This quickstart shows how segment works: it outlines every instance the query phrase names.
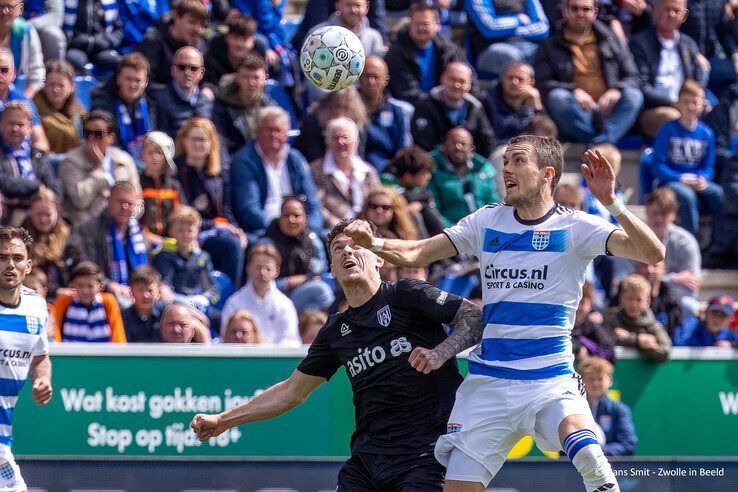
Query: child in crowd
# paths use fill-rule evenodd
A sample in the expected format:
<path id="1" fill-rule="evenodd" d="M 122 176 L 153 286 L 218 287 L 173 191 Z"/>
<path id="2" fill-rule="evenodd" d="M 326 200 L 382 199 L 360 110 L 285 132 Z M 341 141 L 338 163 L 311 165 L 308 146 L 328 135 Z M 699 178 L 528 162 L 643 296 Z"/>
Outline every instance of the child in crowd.
<path id="1" fill-rule="evenodd" d="M 605 328 L 611 331 L 617 345 L 636 348 L 644 357 L 657 362 L 664 362 L 668 360 L 671 347 L 671 341 L 664 327 L 656 319 L 650 308 L 650 301 L 651 287 L 647 280 L 641 275 L 633 274 L 627 277 L 621 285 L 619 298 L 620 304 L 616 309 L 606 312 L 604 322 Z"/>
<path id="2" fill-rule="evenodd" d="M 174 176 L 177 171 L 174 161 L 174 141 L 163 132 L 153 131 L 145 134 L 142 145 L 141 159 L 146 168 L 140 172 L 140 181 L 144 206 L 144 211 L 139 221 L 148 244 L 161 245 L 167 230 L 167 217 L 180 202 L 182 195 L 180 182 Z"/>
<path id="3" fill-rule="evenodd" d="M 29 274 L 27 274 L 23 282 L 23 285 L 28 288 L 47 299 L 47 306 L 49 313 L 49 317 L 47 333 L 49 340 L 51 341 L 55 339 L 54 335 L 56 328 L 56 320 L 54 316 L 55 311 L 53 303 L 48 302 L 48 279 L 46 274 L 43 270 L 34 267 Z"/>
<path id="4" fill-rule="evenodd" d="M 160 285 L 161 277 L 157 271 L 146 265 L 133 272 L 129 281 L 134 304 L 122 312 L 122 317 L 128 342 L 156 343 L 160 341 L 159 325 L 164 304 L 160 299 Z"/>
<path id="5" fill-rule="evenodd" d="M 314 310 L 305 310 L 300 314 L 298 327 L 302 344 L 310 345 L 313 342 L 319 331 L 326 322 L 328 317 L 324 311 Z"/>
<path id="6" fill-rule="evenodd" d="M 554 201 L 563 206 L 572 210 L 582 210 L 584 198 L 582 193 L 579 187 L 568 183 L 558 184 L 555 189 L 554 194 Z"/>
<path id="7" fill-rule="evenodd" d="M 221 334 L 225 335 L 228 320 L 235 311 L 247 310 L 253 317 L 261 332 L 263 343 L 297 346 L 301 343 L 299 334 L 297 313 L 291 300 L 277 288 L 275 281 L 279 275 L 282 258 L 275 246 L 270 243 L 259 243 L 248 250 L 246 270 L 248 277 L 247 283 L 227 300 L 221 314 Z"/>
<path id="8" fill-rule="evenodd" d="M 75 266 L 71 273 L 71 282 L 70 287 L 77 293 L 73 295 L 62 294 L 58 295 L 55 302 L 55 316 L 57 323 L 55 334 L 56 341 L 85 342 L 103 342 L 126 343 L 126 336 L 119 307 L 113 295 L 108 293 L 102 293 L 102 272 L 99 266 L 92 262 L 84 261 Z"/>
<path id="9" fill-rule="evenodd" d="M 729 295 L 715 296 L 710 300 L 704 313 L 698 317 L 692 317 L 684 322 L 684 326 L 676 330 L 674 337 L 674 346 L 680 346 L 706 347 L 710 346 L 730 347 L 738 342 L 738 333 L 731 330 L 729 324 L 734 313 L 733 305 L 734 301 Z"/>
<path id="10" fill-rule="evenodd" d="M 703 212 L 713 216 L 713 239 L 720 229 L 720 222 L 722 218 L 724 194 L 722 188 L 714 182 L 715 138 L 712 129 L 699 119 L 704 107 L 705 92 L 698 82 L 687 79 L 680 90 L 676 107 L 682 115 L 679 119 L 665 123 L 655 137 L 652 170 L 653 177 L 657 186 L 666 186 L 673 190 L 679 203 L 679 215 L 681 226 L 699 238 L 699 215 Z"/>
<path id="11" fill-rule="evenodd" d="M 258 344 L 262 343 L 261 333 L 253 317 L 248 311 L 240 310 L 232 314 L 228 320 L 225 333 L 222 342 L 227 343 Z"/>
<path id="12" fill-rule="evenodd" d="M 194 208 L 180 204 L 169 215 L 168 220 L 171 239 L 165 241 L 161 249 L 153 260 L 153 265 L 160 274 L 163 283 L 174 291 L 174 298 L 187 302 L 204 312 L 209 313 L 212 306 L 219 301 L 219 293 L 216 286 L 210 277 L 210 273 L 213 269 L 210 255 L 199 247 L 198 238 L 201 222 L 201 216 Z"/>
<path id="13" fill-rule="evenodd" d="M 597 357 L 593 357 L 588 359 L 580 365 L 579 370 L 583 378 L 586 388 L 587 399 L 596 422 L 604 433 L 605 441 L 602 445 L 602 450 L 606 456 L 620 456 L 633 455 L 638 441 L 631 415 L 630 407 L 621 402 L 611 400 L 607 393 L 613 382 L 613 365 L 605 360 Z"/>

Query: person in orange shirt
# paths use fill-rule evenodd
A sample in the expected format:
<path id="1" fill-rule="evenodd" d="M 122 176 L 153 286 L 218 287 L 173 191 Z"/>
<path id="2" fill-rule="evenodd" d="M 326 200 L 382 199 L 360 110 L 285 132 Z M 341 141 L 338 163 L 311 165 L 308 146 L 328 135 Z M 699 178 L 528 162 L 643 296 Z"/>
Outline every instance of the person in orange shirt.
<path id="1" fill-rule="evenodd" d="M 70 287 L 76 291 L 75 295 L 62 294 L 58 296 L 55 302 L 56 326 L 54 337 L 56 341 L 73 342 L 105 342 L 126 343 L 126 338 L 119 305 L 112 294 L 102 292 L 102 272 L 99 266 L 92 262 L 86 261 L 80 263 L 72 269 Z"/>

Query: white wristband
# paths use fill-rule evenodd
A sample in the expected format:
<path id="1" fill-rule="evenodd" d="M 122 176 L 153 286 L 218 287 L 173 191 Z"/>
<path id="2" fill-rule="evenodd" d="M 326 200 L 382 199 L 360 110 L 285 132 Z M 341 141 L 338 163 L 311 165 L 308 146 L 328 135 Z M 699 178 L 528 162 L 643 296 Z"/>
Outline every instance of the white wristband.
<path id="1" fill-rule="evenodd" d="M 624 203 L 617 197 L 613 202 L 613 203 L 605 207 L 612 216 L 616 217 L 623 213 L 626 209 Z"/>
<path id="2" fill-rule="evenodd" d="M 372 238 L 372 242 L 371 246 L 369 250 L 375 253 L 377 253 L 381 252 L 384 246 L 384 239 L 374 237 L 376 238 Z"/>

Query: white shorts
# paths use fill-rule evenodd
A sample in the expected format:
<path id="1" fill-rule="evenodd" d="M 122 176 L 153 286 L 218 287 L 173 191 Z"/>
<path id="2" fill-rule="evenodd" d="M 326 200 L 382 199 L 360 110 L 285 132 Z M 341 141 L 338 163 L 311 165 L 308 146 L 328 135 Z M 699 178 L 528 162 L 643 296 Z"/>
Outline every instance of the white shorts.
<path id="1" fill-rule="evenodd" d="M 0 445 L 0 492 L 23 492 L 27 490 L 27 487 L 21 475 L 20 470 L 9 447 L 4 445 Z"/>
<path id="2" fill-rule="evenodd" d="M 594 423 L 580 376 L 575 374 L 540 380 L 511 380 L 468 374 L 457 391 L 455 404 L 449 419 L 447 434 L 440 437 L 435 448 L 436 459 L 447 468 L 446 479 L 479 482 L 486 486 L 500 469 L 513 446 L 526 435 L 532 435 L 539 449 L 546 451 L 562 451 L 558 430 L 559 425 L 566 416 L 583 414 L 589 416 L 593 427 Z M 481 467 L 470 464 L 468 458 L 478 463 Z M 455 459 L 450 459 L 453 450 Z"/>

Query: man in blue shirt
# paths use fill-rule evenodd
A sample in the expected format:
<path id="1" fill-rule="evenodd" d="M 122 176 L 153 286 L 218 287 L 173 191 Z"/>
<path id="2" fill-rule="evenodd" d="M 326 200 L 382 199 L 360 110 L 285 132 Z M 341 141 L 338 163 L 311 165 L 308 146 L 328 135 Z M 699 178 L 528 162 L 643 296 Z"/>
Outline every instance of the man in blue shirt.
<path id="1" fill-rule="evenodd" d="M 0 48 L 0 114 L 4 110 L 5 104 L 14 100 L 20 100 L 28 104 L 32 110 L 33 116 L 31 138 L 33 147 L 39 150 L 49 152 L 49 144 L 41 123 L 35 104 L 20 90 L 16 89 L 13 83 L 16 77 L 14 58 L 12 51 L 6 48 Z"/>

